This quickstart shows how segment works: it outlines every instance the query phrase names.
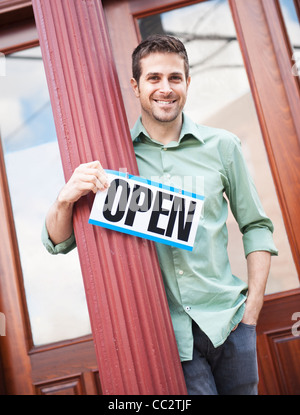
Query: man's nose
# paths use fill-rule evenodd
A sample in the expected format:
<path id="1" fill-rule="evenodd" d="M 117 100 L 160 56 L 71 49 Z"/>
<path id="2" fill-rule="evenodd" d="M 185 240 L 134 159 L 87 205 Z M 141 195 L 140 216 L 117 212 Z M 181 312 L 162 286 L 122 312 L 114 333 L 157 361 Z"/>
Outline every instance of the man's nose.
<path id="1" fill-rule="evenodd" d="M 164 80 L 162 80 L 160 87 L 160 92 L 164 94 L 164 95 L 168 95 L 172 93 L 172 89 L 168 80 L 166 79 Z"/>

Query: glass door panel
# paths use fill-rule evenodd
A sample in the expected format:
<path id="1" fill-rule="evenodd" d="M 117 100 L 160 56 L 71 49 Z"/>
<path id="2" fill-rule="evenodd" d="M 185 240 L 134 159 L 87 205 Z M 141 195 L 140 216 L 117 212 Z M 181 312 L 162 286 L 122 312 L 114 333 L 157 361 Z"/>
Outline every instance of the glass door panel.
<path id="1" fill-rule="evenodd" d="M 300 79 L 300 30 L 299 19 L 297 15 L 297 9 L 296 11 L 294 0 L 279 0 L 279 2 L 281 9 L 286 28 L 289 38 L 292 49 L 293 54 L 292 58 L 294 62 L 292 70 L 292 74 Z M 297 6 L 300 13 L 300 3 Z"/>
<path id="2" fill-rule="evenodd" d="M 36 346 L 86 335 L 91 332 L 77 250 L 65 256 L 52 256 L 46 251 L 41 242 L 41 232 L 46 213 L 64 183 L 64 179 L 50 103 L 40 48 L 38 47 L 6 56 L 6 76 L 1 78 L 0 111 L 1 133 L 10 193 L 21 261 L 28 311 L 31 325 L 33 342 Z"/>
<path id="3" fill-rule="evenodd" d="M 279 253 L 279 257 L 273 257 L 266 293 L 271 293 L 283 291 L 299 287 L 299 282 L 282 218 L 254 105 L 231 13 L 227 0 L 212 0 L 202 2 L 189 6 L 139 19 L 138 23 L 142 38 L 155 33 L 164 33 L 173 35 L 181 39 L 185 45 L 190 59 L 192 81 L 189 90 L 189 95 L 185 111 L 195 122 L 219 128 L 224 128 L 236 134 L 241 140 L 244 155 L 256 185 L 263 205 L 267 213 L 272 219 L 275 228 L 274 237 Z M 242 279 L 247 280 L 247 271 L 242 242 L 241 234 L 234 219 L 230 213 L 228 220 L 229 240 L 228 249 L 233 273 Z"/>

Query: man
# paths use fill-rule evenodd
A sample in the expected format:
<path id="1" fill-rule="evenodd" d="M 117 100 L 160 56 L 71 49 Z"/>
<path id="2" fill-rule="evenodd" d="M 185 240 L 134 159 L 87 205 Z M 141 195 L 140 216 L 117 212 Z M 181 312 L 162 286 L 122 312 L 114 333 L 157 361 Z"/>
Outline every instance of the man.
<path id="1" fill-rule="evenodd" d="M 272 255 L 278 255 L 272 239 L 273 225 L 264 212 L 242 156 L 239 140 L 227 131 L 197 125 L 183 113 L 190 81 L 188 58 L 183 44 L 174 37 L 155 35 L 142 42 L 133 53 L 133 77 L 131 81 L 133 90 L 141 105 L 141 116 L 131 131 L 134 148 L 141 176 L 173 185 L 185 184 L 186 190 L 205 195 L 204 209 L 197 233 L 195 246 L 191 252 L 161 244 L 156 245 L 180 356 L 189 394 L 256 394 L 258 380 L 256 354 L 256 334 L 255 327 L 261 308 Z M 90 191 L 105 190 L 108 185 L 106 175 L 98 160 L 78 167 L 61 191 L 47 215 L 43 236 L 44 244 L 51 253 L 67 252 L 75 246 L 72 224 L 72 214 L 74 203 Z M 232 275 L 227 253 L 227 203 L 223 196 L 225 192 L 242 234 L 248 269 L 248 285 Z"/>

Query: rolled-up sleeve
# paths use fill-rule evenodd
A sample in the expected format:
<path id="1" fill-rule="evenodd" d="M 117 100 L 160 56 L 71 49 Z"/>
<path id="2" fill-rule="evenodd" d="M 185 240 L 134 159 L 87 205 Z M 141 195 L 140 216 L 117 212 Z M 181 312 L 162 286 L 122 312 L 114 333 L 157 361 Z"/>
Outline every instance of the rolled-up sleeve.
<path id="1" fill-rule="evenodd" d="M 255 186 L 248 169 L 241 149 L 240 141 L 235 136 L 228 148 L 226 170 L 227 170 L 228 186 L 226 190 L 232 212 L 236 220 L 243 235 L 243 241 L 245 256 L 254 251 L 267 251 L 274 255 L 278 255 L 278 251 L 274 243 L 273 236 L 274 227 L 272 222 L 265 212 L 263 208 Z"/>
<path id="2" fill-rule="evenodd" d="M 248 254 L 255 251 L 267 251 L 271 253 L 271 255 L 278 256 L 278 251 L 274 243 L 273 236 L 272 232 L 266 228 L 262 228 L 260 229 L 253 229 L 247 232 L 243 236 L 243 241 L 245 256 L 247 257 Z"/>
<path id="3" fill-rule="evenodd" d="M 42 234 L 41 236 L 42 242 L 45 247 L 49 253 L 53 255 L 60 254 L 66 254 L 72 250 L 76 247 L 76 242 L 74 234 L 74 232 L 72 232 L 72 234 L 67 240 L 60 243 L 56 245 L 54 245 L 49 236 L 47 228 L 45 222 L 42 229 Z"/>

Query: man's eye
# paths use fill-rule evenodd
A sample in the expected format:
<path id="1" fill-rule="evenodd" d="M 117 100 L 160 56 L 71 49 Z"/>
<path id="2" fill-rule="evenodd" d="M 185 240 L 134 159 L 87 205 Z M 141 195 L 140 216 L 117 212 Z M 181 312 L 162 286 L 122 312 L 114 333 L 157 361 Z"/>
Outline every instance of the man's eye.
<path id="1" fill-rule="evenodd" d="M 172 75 L 171 80 L 176 81 L 180 81 L 183 79 L 179 76 L 173 76 Z"/>

